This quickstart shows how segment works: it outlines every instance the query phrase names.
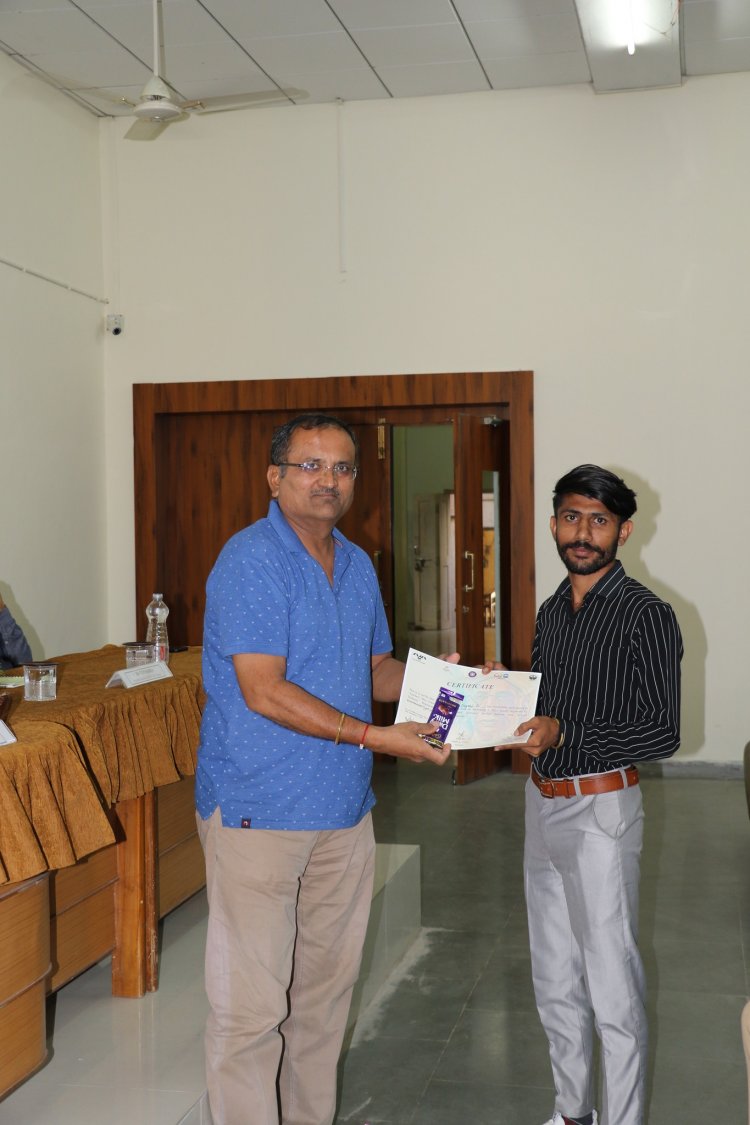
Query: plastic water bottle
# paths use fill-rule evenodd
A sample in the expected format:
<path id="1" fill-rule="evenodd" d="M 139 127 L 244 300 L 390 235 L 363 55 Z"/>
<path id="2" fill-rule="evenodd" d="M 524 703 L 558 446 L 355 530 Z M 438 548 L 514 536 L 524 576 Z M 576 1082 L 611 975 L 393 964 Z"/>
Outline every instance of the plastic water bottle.
<path id="1" fill-rule="evenodd" d="M 154 660 L 169 663 L 169 645 L 166 621 L 169 611 L 161 593 L 154 593 L 151 601 L 146 608 L 146 614 L 148 622 L 146 641 L 154 645 Z"/>

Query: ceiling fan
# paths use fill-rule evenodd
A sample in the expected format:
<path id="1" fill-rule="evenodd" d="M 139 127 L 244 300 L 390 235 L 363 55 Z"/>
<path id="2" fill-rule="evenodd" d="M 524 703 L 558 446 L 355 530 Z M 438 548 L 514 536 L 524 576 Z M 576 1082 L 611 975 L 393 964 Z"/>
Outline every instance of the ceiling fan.
<path id="1" fill-rule="evenodd" d="M 292 103 L 306 96 L 303 90 L 277 88 L 263 92 L 239 94 L 188 101 L 181 101 L 162 76 L 163 66 L 163 52 L 161 0 L 153 0 L 153 28 L 154 48 L 153 73 L 141 93 L 137 103 L 132 103 L 124 98 L 119 99 L 120 104 L 125 103 L 133 106 L 133 114 L 137 119 L 125 135 L 127 139 L 153 139 L 170 123 L 186 119 L 191 112 L 206 113 L 231 111 L 263 103 Z"/>

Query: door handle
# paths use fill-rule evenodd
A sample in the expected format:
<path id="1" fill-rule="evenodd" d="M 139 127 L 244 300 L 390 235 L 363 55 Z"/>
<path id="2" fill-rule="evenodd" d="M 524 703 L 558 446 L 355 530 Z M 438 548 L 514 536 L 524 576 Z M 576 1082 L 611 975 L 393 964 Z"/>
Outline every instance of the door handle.
<path id="1" fill-rule="evenodd" d="M 463 585 L 463 591 L 467 593 L 469 592 L 473 592 L 475 587 L 475 556 L 473 552 L 466 550 L 462 553 L 465 560 L 470 560 L 471 565 L 470 574 L 470 583 Z"/>

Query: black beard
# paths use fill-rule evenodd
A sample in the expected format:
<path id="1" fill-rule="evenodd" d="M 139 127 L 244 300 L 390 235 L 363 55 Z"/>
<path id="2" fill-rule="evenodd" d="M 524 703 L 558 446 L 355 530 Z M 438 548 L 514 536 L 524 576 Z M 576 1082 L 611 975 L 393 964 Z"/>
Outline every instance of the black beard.
<path id="1" fill-rule="evenodd" d="M 595 573 L 607 566 L 617 557 L 617 543 L 613 544 L 608 550 L 603 550 L 589 543 L 578 541 L 562 545 L 556 540 L 557 551 L 562 561 L 569 573 L 585 576 Z M 585 547 L 594 552 L 594 557 L 588 561 L 579 560 L 569 557 L 567 553 L 570 549 Z"/>

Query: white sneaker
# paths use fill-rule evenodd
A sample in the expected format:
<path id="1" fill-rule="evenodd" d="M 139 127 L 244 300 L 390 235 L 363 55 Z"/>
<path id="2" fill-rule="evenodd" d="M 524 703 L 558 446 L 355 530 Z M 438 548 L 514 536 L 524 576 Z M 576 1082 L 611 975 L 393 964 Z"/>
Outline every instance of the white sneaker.
<path id="1" fill-rule="evenodd" d="M 556 1111 L 553 1118 L 549 1121 L 544 1124 L 546 1125 L 564 1125 L 564 1120 L 563 1115 Z M 593 1112 L 593 1125 L 598 1125 L 598 1116 L 595 1110 Z"/>

